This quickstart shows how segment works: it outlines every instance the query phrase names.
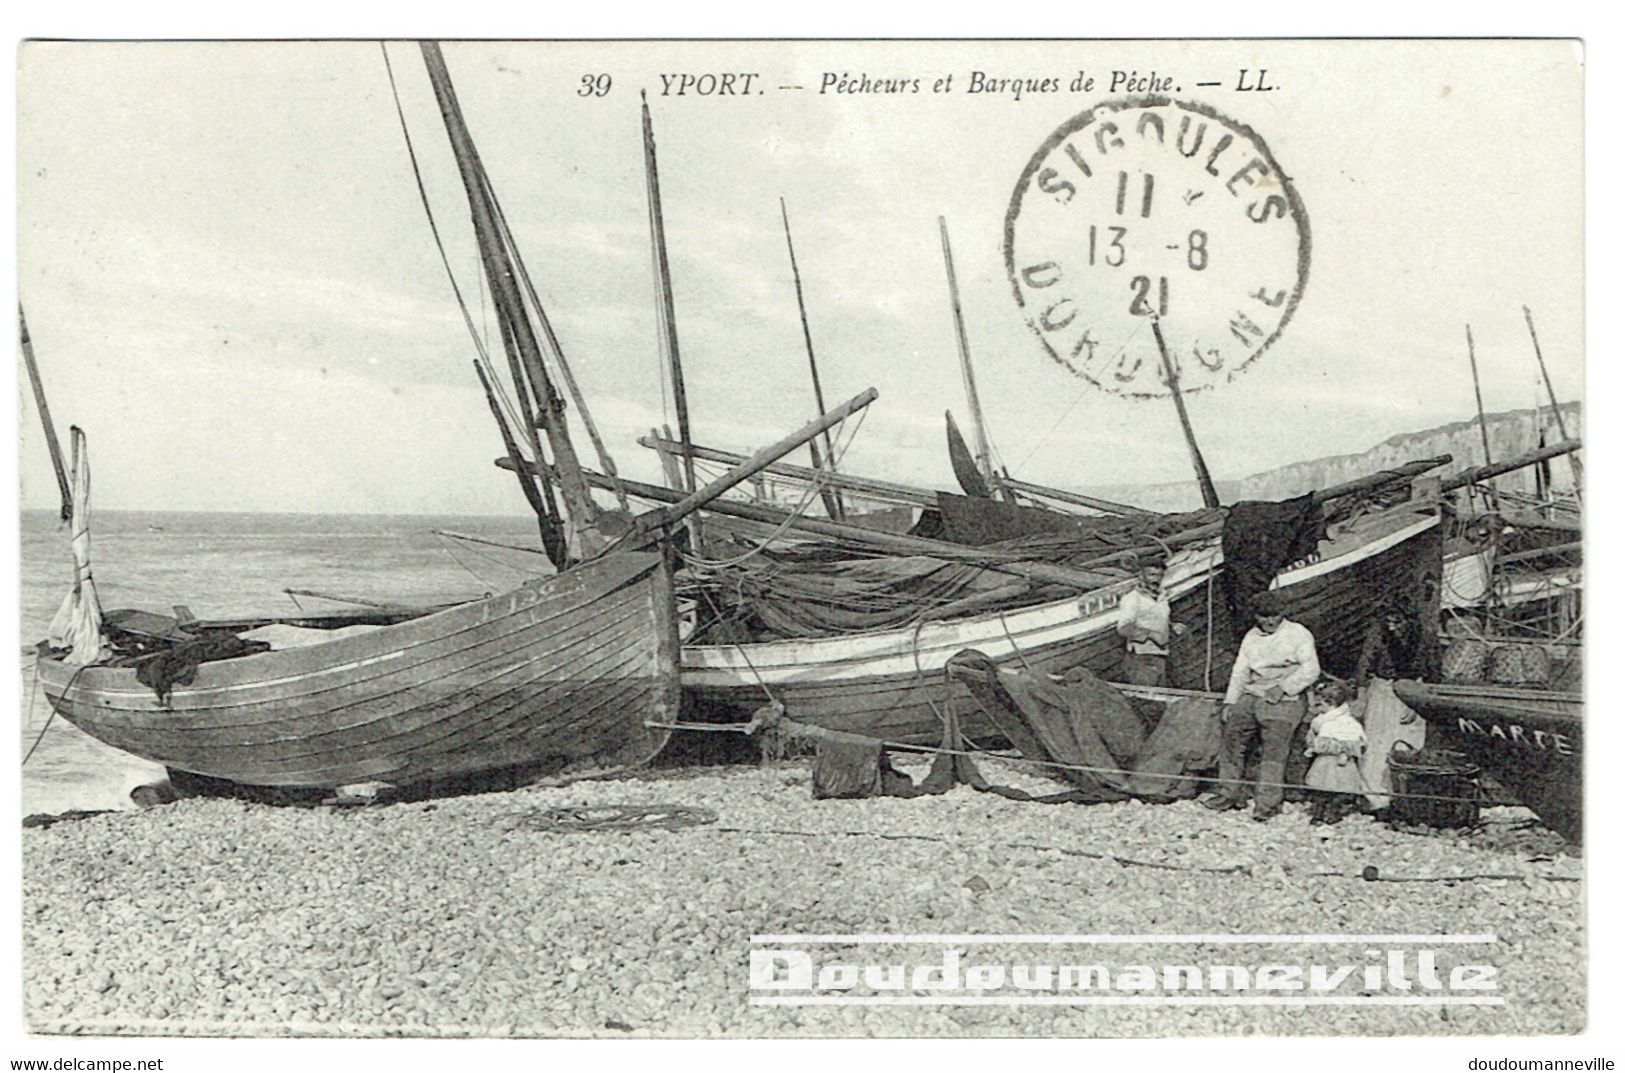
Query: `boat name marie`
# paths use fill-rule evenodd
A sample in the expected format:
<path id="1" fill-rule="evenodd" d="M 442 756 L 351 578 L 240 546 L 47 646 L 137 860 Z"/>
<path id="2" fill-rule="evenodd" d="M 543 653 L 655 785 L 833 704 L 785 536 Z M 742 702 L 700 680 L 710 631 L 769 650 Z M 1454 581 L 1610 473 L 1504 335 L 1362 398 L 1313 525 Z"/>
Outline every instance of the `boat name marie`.
<path id="1" fill-rule="evenodd" d="M 1513 744 L 1517 744 L 1542 750 L 1549 750 L 1565 756 L 1574 755 L 1573 740 L 1565 734 L 1528 728 L 1514 723 L 1490 723 L 1487 727 L 1473 719 L 1458 716 L 1457 723 L 1460 732 L 1480 737 L 1495 738 Z"/>

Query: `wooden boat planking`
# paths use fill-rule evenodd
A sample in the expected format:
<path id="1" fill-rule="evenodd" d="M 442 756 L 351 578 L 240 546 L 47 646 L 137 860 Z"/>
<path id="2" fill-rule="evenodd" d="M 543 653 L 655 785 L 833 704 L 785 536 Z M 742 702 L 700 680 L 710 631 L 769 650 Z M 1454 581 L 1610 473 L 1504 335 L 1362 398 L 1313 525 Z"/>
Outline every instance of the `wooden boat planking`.
<path id="1" fill-rule="evenodd" d="M 523 766 L 541 771 L 609 770 L 642 764 L 663 748 L 667 734 L 645 724 L 669 722 L 678 707 L 677 628 L 669 563 L 659 552 L 628 552 L 590 562 L 556 577 L 534 580 L 511 592 L 318 645 L 201 664 L 193 684 L 175 687 L 167 706 L 127 667 L 70 667 L 46 657 L 39 660 L 41 687 L 65 718 L 104 742 L 176 769 L 246 785 L 317 788 L 376 781 L 400 785 Z"/>
<path id="2" fill-rule="evenodd" d="M 1394 685 L 1397 697 L 1429 722 L 1430 742 L 1462 751 L 1560 835 L 1578 844 L 1583 835 L 1583 697 L 1577 692 L 1530 690 L 1502 686 L 1446 685 L 1404 679 Z"/>

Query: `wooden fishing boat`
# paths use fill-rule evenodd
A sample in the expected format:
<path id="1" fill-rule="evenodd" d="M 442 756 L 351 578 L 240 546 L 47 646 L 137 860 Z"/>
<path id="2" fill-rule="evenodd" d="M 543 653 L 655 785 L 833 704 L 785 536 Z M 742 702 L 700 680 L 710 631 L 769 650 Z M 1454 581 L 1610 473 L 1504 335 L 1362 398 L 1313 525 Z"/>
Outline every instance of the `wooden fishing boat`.
<path id="1" fill-rule="evenodd" d="M 55 709 L 73 725 L 117 748 L 181 771 L 251 786 L 325 788 L 374 781 L 404 787 L 504 769 L 531 774 L 596 771 L 643 764 L 661 750 L 669 733 L 646 725 L 668 723 L 678 706 L 677 634 L 670 568 L 659 552 L 628 552 L 589 562 L 558 576 L 531 580 L 513 591 L 331 641 L 200 664 L 193 683 L 175 686 L 166 702 L 138 679 L 136 666 L 73 666 L 52 655 L 38 659 L 40 686 Z"/>
<path id="2" fill-rule="evenodd" d="M 1583 697 L 1577 692 L 1563 692 L 1480 685 L 1450 685 L 1404 680 L 1394 683 L 1397 697 L 1428 721 L 1431 745 L 1436 731 L 1438 743 L 1461 750 L 1558 833 L 1575 842 L 1581 841 L 1583 813 Z"/>
<path id="3" fill-rule="evenodd" d="M 963 686 L 945 678 L 946 661 L 964 648 L 978 649 L 999 665 L 1055 672 L 1080 665 L 1108 679 L 1117 675 L 1123 643 L 1115 631 L 1117 605 L 1135 582 L 1127 579 L 1089 592 L 1031 606 L 944 621 L 923 621 L 909 628 L 828 637 L 733 644 L 686 644 L 682 651 L 682 680 L 688 699 L 709 718 L 734 718 L 773 702 L 792 720 L 902 742 L 927 744 L 940 740 L 943 712 L 953 703 L 968 737 L 993 736 Z M 1273 584 L 1286 598 L 1288 616 L 1313 630 L 1325 666 L 1351 674 L 1372 618 L 1372 592 L 1438 590 L 1439 514 L 1423 505 L 1368 517 L 1321 542 L 1315 555 L 1282 571 Z M 1245 626 L 1233 622 L 1218 577 L 1224 561 L 1217 537 L 1175 552 L 1166 566 L 1163 585 L 1170 597 L 1174 619 L 1187 625 L 1186 633 L 1171 644 L 1169 684 L 1182 688 L 1222 688 Z"/>

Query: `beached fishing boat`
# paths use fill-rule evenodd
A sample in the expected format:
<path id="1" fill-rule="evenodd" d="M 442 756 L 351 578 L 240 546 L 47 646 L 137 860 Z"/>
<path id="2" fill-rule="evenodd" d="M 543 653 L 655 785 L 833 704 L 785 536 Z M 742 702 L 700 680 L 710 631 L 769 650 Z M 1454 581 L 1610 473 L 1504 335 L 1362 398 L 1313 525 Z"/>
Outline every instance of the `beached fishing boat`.
<path id="1" fill-rule="evenodd" d="M 1573 842 L 1581 841 L 1583 809 L 1583 697 L 1578 693 L 1484 685 L 1454 685 L 1405 680 L 1394 683 L 1395 695 L 1429 722 L 1430 740 L 1461 750 L 1552 828 Z"/>
<path id="2" fill-rule="evenodd" d="M 37 664 L 41 689 L 62 718 L 108 744 L 182 772 L 253 786 L 320 788 L 375 782 L 405 787 L 499 770 L 535 774 L 623 768 L 648 761 L 663 747 L 668 733 L 645 725 L 669 722 L 678 705 L 677 633 L 669 565 L 659 552 L 617 553 L 506 593 L 331 641 L 201 663 L 191 683 L 175 685 L 165 698 L 139 679 L 140 663 L 76 666 L 59 655 L 41 655 Z"/>
<path id="3" fill-rule="evenodd" d="M 974 738 L 993 735 L 961 685 L 948 680 L 943 670 L 956 652 L 974 647 L 1002 666 L 1054 672 L 1080 666 L 1106 678 L 1116 677 L 1123 645 L 1115 630 L 1118 602 L 1135 584 L 1127 575 L 1122 580 L 1040 603 L 942 621 L 926 617 L 910 627 L 814 638 L 719 644 L 687 643 L 682 649 L 682 678 L 688 701 L 714 719 L 746 713 L 770 703 L 782 706 L 786 718 L 830 729 L 857 732 L 894 741 L 928 744 L 940 740 L 943 712 L 950 703 L 959 709 L 965 734 Z M 1321 542 L 1315 555 L 1280 572 L 1273 585 L 1286 596 L 1288 617 L 1310 626 L 1326 666 L 1351 674 L 1373 617 L 1374 593 L 1428 590 L 1437 593 L 1439 514 L 1423 505 L 1370 517 Z M 1216 536 L 1175 552 L 1166 565 L 1163 584 L 1170 597 L 1174 619 L 1187 625 L 1186 633 L 1171 644 L 1169 684 L 1182 688 L 1222 688 L 1246 624 L 1235 623 L 1219 580 L 1224 556 Z"/>

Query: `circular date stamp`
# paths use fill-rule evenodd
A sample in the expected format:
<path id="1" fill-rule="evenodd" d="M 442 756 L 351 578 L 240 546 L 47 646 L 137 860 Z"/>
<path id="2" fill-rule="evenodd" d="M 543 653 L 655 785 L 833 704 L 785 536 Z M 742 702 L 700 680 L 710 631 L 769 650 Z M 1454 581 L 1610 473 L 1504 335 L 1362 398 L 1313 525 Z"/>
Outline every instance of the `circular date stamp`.
<path id="1" fill-rule="evenodd" d="M 1237 376 L 1273 344 L 1294 314 L 1309 274 L 1310 238 L 1308 218 L 1290 179 L 1256 132 L 1207 106 L 1161 95 L 1105 102 L 1070 119 L 1045 141 L 1022 172 L 1005 219 L 1005 268 L 1027 321 L 1051 357 L 1079 377 L 1114 393 L 1147 398 L 1169 392 L 1159 334 L 1183 392 L 1204 390 Z"/>

